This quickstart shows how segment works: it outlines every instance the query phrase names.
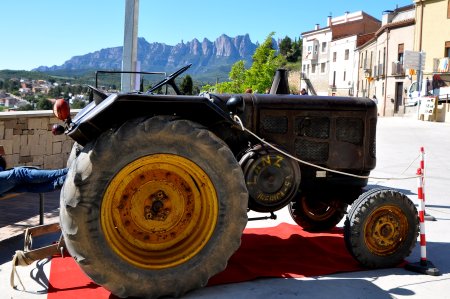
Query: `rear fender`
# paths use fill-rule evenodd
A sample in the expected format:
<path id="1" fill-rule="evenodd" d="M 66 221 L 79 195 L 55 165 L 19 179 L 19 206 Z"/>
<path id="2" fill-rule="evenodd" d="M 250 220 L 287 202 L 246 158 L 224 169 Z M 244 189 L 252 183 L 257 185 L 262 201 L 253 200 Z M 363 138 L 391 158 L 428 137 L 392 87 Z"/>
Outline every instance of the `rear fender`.
<path id="1" fill-rule="evenodd" d="M 152 117 L 158 115 L 168 115 L 186 119 L 192 120 L 205 126 L 210 127 L 216 124 L 225 122 L 231 126 L 234 123 L 228 112 L 208 98 L 201 96 L 167 95 L 127 94 L 112 94 L 98 104 L 93 101 L 78 113 L 75 117 L 66 134 L 83 146 L 90 141 L 95 139 L 103 132 L 108 129 L 117 127 L 121 124 L 130 119 L 141 117 Z"/>

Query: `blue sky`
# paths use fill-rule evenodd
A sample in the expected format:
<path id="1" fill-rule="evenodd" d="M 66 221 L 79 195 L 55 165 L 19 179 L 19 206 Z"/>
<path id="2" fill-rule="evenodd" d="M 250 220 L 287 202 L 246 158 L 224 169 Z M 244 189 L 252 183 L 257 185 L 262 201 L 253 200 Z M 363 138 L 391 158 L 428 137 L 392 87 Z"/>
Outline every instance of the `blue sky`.
<path id="1" fill-rule="evenodd" d="M 342 15 L 347 11 L 352 12 L 362 10 L 376 18 L 381 20 L 383 11 L 412 4 L 413 0 L 377 0 L 365 1 L 361 0 L 347 1 L 325 0 L 308 1 L 300 0 L 232 0 L 221 1 L 193 0 L 174 0 L 170 1 L 140 0 L 138 35 L 150 42 L 160 42 L 172 45 L 197 38 L 201 41 L 204 37 L 213 41 L 223 33 L 232 37 L 248 33 L 253 42 L 262 42 L 270 32 L 275 31 L 275 38 L 291 37 L 292 39 L 300 37 L 302 32 L 313 30 L 315 24 L 325 27 L 327 15 L 338 16 Z M 42 65 L 48 66 L 59 65 L 74 56 L 87 54 L 104 48 L 121 46 L 123 42 L 125 0 L 2 0 L 0 4 L 0 69 L 29 70 Z"/>

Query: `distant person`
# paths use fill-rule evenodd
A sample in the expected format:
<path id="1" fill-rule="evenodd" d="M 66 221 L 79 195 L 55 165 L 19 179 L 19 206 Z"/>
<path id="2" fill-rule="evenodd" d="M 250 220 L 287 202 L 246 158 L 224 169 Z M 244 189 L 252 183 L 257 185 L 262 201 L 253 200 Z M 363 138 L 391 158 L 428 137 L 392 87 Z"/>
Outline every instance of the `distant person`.
<path id="1" fill-rule="evenodd" d="M 304 87 L 301 91 L 301 95 L 308 95 L 308 94 L 305 88 Z"/>
<path id="2" fill-rule="evenodd" d="M 247 88 L 245 91 L 245 93 L 253 93 L 252 88 Z"/>
<path id="3" fill-rule="evenodd" d="M 373 95 L 372 99 L 377 105 L 378 103 L 378 101 L 376 95 Z"/>
<path id="4" fill-rule="evenodd" d="M 54 191 L 62 188 L 68 169 L 66 168 L 62 169 L 50 170 L 37 169 L 32 167 L 17 167 L 6 169 L 6 162 L 3 156 L 0 154 L 0 195 L 7 193 L 19 193 L 23 192 L 38 193 L 42 193 Z M 0 147 L 0 153 L 3 152 L 3 147 Z"/>

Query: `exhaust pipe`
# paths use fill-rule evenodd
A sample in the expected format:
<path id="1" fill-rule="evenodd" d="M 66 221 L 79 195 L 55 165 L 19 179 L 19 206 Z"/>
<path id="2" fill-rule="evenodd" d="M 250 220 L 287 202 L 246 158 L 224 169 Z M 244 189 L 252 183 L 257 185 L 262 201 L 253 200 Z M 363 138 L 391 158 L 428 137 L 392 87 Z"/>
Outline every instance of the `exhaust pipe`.
<path id="1" fill-rule="evenodd" d="M 270 94 L 290 94 L 289 86 L 288 81 L 287 74 L 287 70 L 285 69 L 277 69 L 274 77 L 270 91 Z"/>

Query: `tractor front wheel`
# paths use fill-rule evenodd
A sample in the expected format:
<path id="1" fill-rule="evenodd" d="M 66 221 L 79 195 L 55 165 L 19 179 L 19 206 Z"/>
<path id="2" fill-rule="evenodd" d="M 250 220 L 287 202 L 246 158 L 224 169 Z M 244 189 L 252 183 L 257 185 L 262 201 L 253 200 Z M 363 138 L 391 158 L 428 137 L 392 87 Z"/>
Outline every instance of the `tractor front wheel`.
<path id="1" fill-rule="evenodd" d="M 344 235 L 347 248 L 356 260 L 364 266 L 371 268 L 382 268 L 395 266 L 402 262 L 411 252 L 416 243 L 419 230 L 419 224 L 417 211 L 413 203 L 404 195 L 396 190 L 388 189 L 377 189 L 379 190 L 369 191 L 361 195 L 352 207 L 345 222 Z"/>

